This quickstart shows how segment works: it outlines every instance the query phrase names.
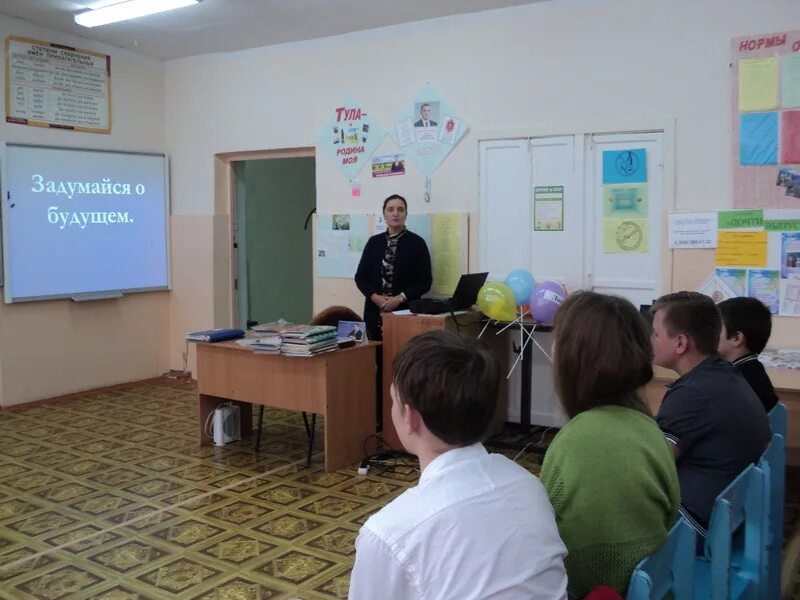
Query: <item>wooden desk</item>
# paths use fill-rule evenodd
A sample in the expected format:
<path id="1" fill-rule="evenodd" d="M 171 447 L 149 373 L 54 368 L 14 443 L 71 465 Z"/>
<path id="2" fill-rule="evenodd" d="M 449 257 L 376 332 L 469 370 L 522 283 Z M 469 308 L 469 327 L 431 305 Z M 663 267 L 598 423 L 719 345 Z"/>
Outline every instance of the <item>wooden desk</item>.
<path id="1" fill-rule="evenodd" d="M 395 355 L 409 340 L 417 335 L 431 331 L 445 330 L 462 333 L 466 335 L 475 336 L 479 333 L 480 313 L 476 312 L 468 312 L 456 315 L 457 323 L 453 321 L 453 317 L 449 315 L 397 315 L 389 313 L 383 315 L 383 353 L 382 357 L 383 421 L 382 438 L 385 444 L 392 448 L 401 450 L 402 446 L 393 424 L 391 416 L 391 402 L 389 391 L 393 378 L 393 370 L 392 366 Z"/>
<path id="2" fill-rule="evenodd" d="M 325 471 L 332 471 L 358 462 L 362 457 L 364 439 L 375 432 L 375 354 L 378 343 L 372 342 L 311 357 L 288 357 L 281 355 L 258 354 L 233 342 L 197 344 L 198 434 L 200 444 L 211 442 L 204 427 L 208 416 L 220 402 L 231 401 L 240 406 L 242 437 L 249 437 L 253 430 L 251 403 L 320 414 L 325 417 L 324 433 Z"/>
<path id="3" fill-rule="evenodd" d="M 788 413 L 787 434 L 787 463 L 794 465 L 800 465 L 800 370 L 786 369 L 781 369 L 766 367 L 766 371 L 781 402 L 786 405 Z M 655 377 L 646 387 L 646 396 L 648 404 L 653 414 L 657 413 L 666 391 L 666 385 L 679 377 L 674 371 L 654 366 Z"/>

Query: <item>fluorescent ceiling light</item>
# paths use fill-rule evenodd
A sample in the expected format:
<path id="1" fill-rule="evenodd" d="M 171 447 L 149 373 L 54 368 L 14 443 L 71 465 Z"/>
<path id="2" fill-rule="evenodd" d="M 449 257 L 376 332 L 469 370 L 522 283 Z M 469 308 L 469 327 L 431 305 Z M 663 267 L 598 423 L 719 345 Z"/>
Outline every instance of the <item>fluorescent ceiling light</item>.
<path id="1" fill-rule="evenodd" d="M 200 0 L 129 0 L 91 10 L 75 15 L 74 19 L 76 23 L 85 27 L 94 27 L 127 20 L 197 4 Z"/>

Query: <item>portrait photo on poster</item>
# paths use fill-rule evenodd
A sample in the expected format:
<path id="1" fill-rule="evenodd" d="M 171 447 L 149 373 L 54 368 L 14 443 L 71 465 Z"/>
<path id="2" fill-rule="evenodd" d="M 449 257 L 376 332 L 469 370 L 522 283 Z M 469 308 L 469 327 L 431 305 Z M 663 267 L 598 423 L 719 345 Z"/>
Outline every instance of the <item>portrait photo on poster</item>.
<path id="1" fill-rule="evenodd" d="M 430 101 L 414 102 L 414 114 L 418 117 L 414 124 L 415 127 L 437 127 L 439 120 L 440 105 L 439 101 Z"/>

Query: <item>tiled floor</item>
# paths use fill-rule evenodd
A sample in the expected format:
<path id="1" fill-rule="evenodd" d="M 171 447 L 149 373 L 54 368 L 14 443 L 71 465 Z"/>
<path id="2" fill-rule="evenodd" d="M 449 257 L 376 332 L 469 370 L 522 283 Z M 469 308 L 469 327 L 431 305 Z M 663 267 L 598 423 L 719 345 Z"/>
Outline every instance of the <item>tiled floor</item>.
<path id="1" fill-rule="evenodd" d="M 416 472 L 408 468 L 363 479 L 350 470 L 325 474 L 318 455 L 310 468 L 305 468 L 305 433 L 299 413 L 267 410 L 263 449 L 255 455 L 251 443 L 218 448 L 197 446 L 195 391 L 180 383 L 133 387 L 0 416 L 0 597 L 4 599 L 146 599 L 261 600 L 267 598 L 346 598 L 357 530 L 369 515 L 416 480 Z"/>
<path id="2" fill-rule="evenodd" d="M 250 442 L 218 448 L 197 446 L 196 393 L 192 387 L 176 381 L 159 385 L 134 386 L 14 413 L 0 413 L 0 599 L 5 600 L 158 600 L 162 599 L 249 600 L 297 597 L 307 599 L 346 598 L 357 532 L 367 517 L 415 482 L 418 474 L 411 466 L 371 474 L 361 478 L 351 469 L 325 474 L 318 454 L 309 469 L 305 467 L 306 437 L 300 414 L 267 409 L 262 450 L 255 455 Z M 800 516 L 800 493 L 795 492 L 787 506 L 787 532 L 792 531 Z M 524 464 L 536 472 L 530 456 Z"/>

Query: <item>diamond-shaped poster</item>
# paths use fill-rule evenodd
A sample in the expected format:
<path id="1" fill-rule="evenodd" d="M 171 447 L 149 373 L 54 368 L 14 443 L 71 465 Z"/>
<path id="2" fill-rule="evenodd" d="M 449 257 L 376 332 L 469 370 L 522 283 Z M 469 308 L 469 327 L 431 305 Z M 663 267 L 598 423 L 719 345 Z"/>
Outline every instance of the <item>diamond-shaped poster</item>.
<path id="1" fill-rule="evenodd" d="M 371 156 L 386 134 L 370 117 L 365 107 L 355 100 L 352 96 L 348 96 L 343 103 L 333 108 L 330 117 L 320 132 L 317 141 L 317 147 L 322 149 L 331 159 L 334 163 L 349 179 L 353 179 L 363 166 L 371 162 Z"/>
<path id="2" fill-rule="evenodd" d="M 468 128 L 467 122 L 428 85 L 414 99 L 408 113 L 402 116 L 395 124 L 393 135 L 394 139 L 420 171 L 428 177 L 432 174 L 464 135 Z"/>

